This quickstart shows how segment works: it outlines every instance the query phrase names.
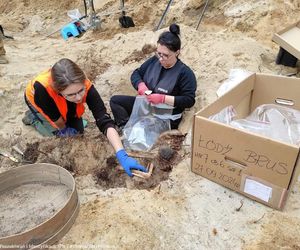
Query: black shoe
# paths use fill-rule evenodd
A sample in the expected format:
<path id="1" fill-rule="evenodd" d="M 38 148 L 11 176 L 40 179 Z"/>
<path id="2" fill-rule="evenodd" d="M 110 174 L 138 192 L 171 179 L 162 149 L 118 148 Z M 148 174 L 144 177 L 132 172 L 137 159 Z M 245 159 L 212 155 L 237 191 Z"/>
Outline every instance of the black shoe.
<path id="1" fill-rule="evenodd" d="M 28 125 L 26 126 L 31 125 L 34 123 L 35 119 L 35 118 L 31 111 L 29 110 L 28 109 L 25 113 L 24 117 L 22 119 L 23 124 Z"/>

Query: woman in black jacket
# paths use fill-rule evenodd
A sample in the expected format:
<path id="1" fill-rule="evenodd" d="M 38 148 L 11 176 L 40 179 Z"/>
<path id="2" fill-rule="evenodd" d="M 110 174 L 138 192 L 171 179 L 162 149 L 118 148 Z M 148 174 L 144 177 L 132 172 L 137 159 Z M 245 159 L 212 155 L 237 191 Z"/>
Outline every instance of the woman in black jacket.
<path id="1" fill-rule="evenodd" d="M 131 74 L 131 80 L 133 87 L 138 91 L 138 95 L 146 95 L 147 100 L 151 103 L 156 104 L 164 103 L 174 107 L 173 111 L 173 115 L 177 115 L 178 119 L 170 121 L 172 129 L 177 129 L 182 119 L 182 114 L 185 109 L 193 106 L 195 102 L 195 94 L 197 85 L 195 76 L 192 70 L 179 59 L 180 49 L 181 49 L 180 30 L 179 25 L 173 24 L 169 27 L 169 31 L 163 32 L 159 37 L 157 44 L 157 49 L 156 54 L 145 62 Z M 116 95 L 111 98 L 110 103 L 111 109 L 117 126 L 122 127 L 126 124 L 130 117 L 135 100 L 135 96 Z"/>

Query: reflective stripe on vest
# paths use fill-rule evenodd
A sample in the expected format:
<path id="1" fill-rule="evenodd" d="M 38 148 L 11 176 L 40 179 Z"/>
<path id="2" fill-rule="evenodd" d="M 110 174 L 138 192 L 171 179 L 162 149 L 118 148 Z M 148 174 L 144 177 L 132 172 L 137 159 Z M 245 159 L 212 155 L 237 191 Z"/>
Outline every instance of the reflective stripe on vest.
<path id="1" fill-rule="evenodd" d="M 47 116 L 39 106 L 35 103 L 34 98 L 35 93 L 34 84 L 37 81 L 43 85 L 51 98 L 53 99 L 61 115 L 65 122 L 67 119 L 67 114 L 68 110 L 67 103 L 66 99 L 54 90 L 52 86 L 53 82 L 51 75 L 51 71 L 50 69 L 48 70 L 43 72 L 37 76 L 37 77 L 30 81 L 26 88 L 25 94 L 28 101 L 33 105 L 35 109 L 45 117 L 50 123 L 53 127 L 58 128 L 54 122 Z M 84 112 L 85 108 L 84 107 L 84 103 L 86 102 L 86 98 L 88 91 L 92 85 L 90 81 L 87 78 L 84 83 L 86 90 L 81 103 L 76 104 L 76 114 L 78 118 L 80 118 Z"/>

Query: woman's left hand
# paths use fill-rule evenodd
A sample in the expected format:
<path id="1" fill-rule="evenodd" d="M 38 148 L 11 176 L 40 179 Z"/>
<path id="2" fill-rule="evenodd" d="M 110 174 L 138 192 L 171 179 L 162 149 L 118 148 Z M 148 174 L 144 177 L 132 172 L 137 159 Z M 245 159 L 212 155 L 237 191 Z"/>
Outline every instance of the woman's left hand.
<path id="1" fill-rule="evenodd" d="M 163 94 L 149 94 L 151 95 L 146 96 L 147 100 L 151 103 L 155 104 L 164 103 L 165 101 L 165 95 Z"/>

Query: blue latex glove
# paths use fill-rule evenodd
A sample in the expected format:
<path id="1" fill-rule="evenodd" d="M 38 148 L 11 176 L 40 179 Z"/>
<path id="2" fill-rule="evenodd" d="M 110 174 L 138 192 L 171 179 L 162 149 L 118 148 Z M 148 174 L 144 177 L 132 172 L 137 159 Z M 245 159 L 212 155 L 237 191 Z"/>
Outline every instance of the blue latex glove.
<path id="1" fill-rule="evenodd" d="M 120 149 L 116 154 L 116 157 L 121 165 L 124 169 L 127 174 L 131 177 L 134 175 L 131 173 L 131 169 L 132 169 L 141 170 L 139 171 L 147 172 L 147 170 L 143 166 L 138 164 L 138 162 L 134 159 L 128 156 L 128 155 L 124 149 Z"/>
<path id="2" fill-rule="evenodd" d="M 69 127 L 64 127 L 66 128 L 57 131 L 56 135 L 60 137 L 68 137 L 73 136 L 79 133 L 78 132 L 76 129 Z"/>

